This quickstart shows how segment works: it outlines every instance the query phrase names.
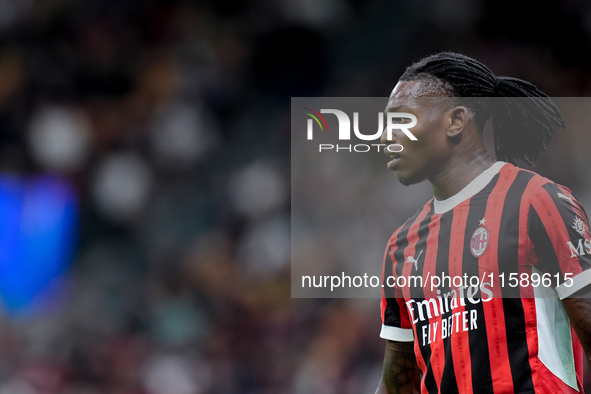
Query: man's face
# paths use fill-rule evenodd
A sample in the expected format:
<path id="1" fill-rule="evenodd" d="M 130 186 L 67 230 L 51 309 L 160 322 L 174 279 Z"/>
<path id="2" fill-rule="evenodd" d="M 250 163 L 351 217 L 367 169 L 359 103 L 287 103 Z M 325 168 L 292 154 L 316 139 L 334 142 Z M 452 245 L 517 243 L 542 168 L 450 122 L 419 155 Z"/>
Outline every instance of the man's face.
<path id="1" fill-rule="evenodd" d="M 394 129 L 391 140 L 388 140 L 386 130 L 381 137 L 381 142 L 385 144 L 397 143 L 403 146 L 403 150 L 398 153 L 387 153 L 392 160 L 387 163 L 388 168 L 394 171 L 399 181 L 404 185 L 414 184 L 433 177 L 439 173 L 451 154 L 451 143 L 448 139 L 446 133 L 450 121 L 449 112 L 439 99 L 435 98 L 425 97 L 428 90 L 421 81 L 405 81 L 397 83 L 391 94 L 385 112 L 407 112 L 417 116 L 417 124 L 409 130 L 418 140 L 412 141 L 400 129 Z M 403 123 L 409 121 L 404 119 L 398 120 Z"/>

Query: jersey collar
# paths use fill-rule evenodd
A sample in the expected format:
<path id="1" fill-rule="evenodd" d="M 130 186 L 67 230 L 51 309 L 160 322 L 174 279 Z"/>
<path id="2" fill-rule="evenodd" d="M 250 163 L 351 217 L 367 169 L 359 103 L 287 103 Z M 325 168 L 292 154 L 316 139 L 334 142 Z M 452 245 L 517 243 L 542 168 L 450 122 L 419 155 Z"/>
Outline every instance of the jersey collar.
<path id="1" fill-rule="evenodd" d="M 482 190 L 492 179 L 507 162 L 497 161 L 490 167 L 479 175 L 461 190 L 456 194 L 444 200 L 440 200 L 434 199 L 434 210 L 436 214 L 442 214 L 449 211 L 462 202 L 470 198 Z"/>

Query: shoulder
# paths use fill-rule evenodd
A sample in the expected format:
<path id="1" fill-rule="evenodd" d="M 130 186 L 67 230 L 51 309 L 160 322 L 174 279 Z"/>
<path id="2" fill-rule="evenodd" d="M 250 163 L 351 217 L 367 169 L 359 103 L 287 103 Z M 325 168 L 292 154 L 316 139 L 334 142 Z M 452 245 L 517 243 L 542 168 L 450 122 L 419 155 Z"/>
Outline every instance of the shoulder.
<path id="1" fill-rule="evenodd" d="M 572 191 L 567 187 L 557 183 L 530 170 L 520 169 L 521 172 L 527 174 L 532 174 L 526 190 L 528 196 L 531 203 L 543 200 L 549 201 L 551 200 L 560 205 L 579 205 Z"/>
<path id="2" fill-rule="evenodd" d="M 584 211 L 570 189 L 551 180 L 531 170 L 518 167 L 511 164 L 505 164 L 499 171 L 495 182 L 486 193 L 496 196 L 496 206 L 503 206 L 503 211 L 510 215 L 528 215 L 532 209 L 538 212 L 555 213 L 566 211 Z"/>
<path id="3" fill-rule="evenodd" d="M 515 179 L 515 183 L 525 183 L 530 188 L 538 188 L 544 185 L 549 184 L 553 182 L 534 171 L 526 169 L 508 163 L 501 168 L 500 173 L 506 177 L 510 177 Z"/>
<path id="4" fill-rule="evenodd" d="M 501 170 L 501 175 L 511 180 L 509 187 L 520 188 L 523 192 L 523 197 L 529 202 L 542 198 L 548 198 L 557 199 L 573 194 L 566 186 L 558 184 L 547 178 L 531 170 L 525 169 L 510 164 L 506 164 Z"/>
<path id="5" fill-rule="evenodd" d="M 521 207 L 526 209 L 527 212 L 535 211 L 537 215 L 552 217 L 556 220 L 571 221 L 573 216 L 586 217 L 585 210 L 570 188 L 555 182 L 532 171 L 520 168 L 516 170 L 518 174 L 523 174 L 528 179 L 524 188 Z"/>

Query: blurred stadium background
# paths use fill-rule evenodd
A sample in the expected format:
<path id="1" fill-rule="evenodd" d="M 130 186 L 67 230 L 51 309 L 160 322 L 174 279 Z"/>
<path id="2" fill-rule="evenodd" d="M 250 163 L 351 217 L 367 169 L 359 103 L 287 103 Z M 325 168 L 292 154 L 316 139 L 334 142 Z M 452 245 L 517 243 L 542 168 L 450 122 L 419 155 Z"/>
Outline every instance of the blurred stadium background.
<path id="1" fill-rule="evenodd" d="M 387 96 L 406 64 L 438 50 L 455 50 L 480 59 L 497 73 L 526 78 L 553 96 L 589 96 L 591 92 L 591 3 L 573 0 L 549 1 L 541 8 L 537 2 L 450 0 L 441 1 L 335 0 L 199 0 L 0 0 L 0 394 L 30 394 L 373 393 L 380 373 L 384 344 L 379 337 L 379 311 L 376 300 L 290 299 L 290 154 L 290 96 Z M 583 127 L 557 144 L 539 171 L 571 187 L 590 208 L 589 132 Z"/>

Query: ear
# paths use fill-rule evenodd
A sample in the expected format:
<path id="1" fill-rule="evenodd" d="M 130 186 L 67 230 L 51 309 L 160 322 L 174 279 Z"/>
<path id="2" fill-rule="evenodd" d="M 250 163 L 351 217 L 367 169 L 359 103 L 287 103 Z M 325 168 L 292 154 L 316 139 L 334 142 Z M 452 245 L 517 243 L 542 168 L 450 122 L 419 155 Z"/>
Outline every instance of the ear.
<path id="1" fill-rule="evenodd" d="M 452 109 L 447 113 L 449 114 L 448 121 L 448 125 L 446 133 L 447 137 L 452 138 L 458 137 L 462 133 L 466 126 L 468 121 L 469 112 L 466 107 L 459 106 Z"/>

